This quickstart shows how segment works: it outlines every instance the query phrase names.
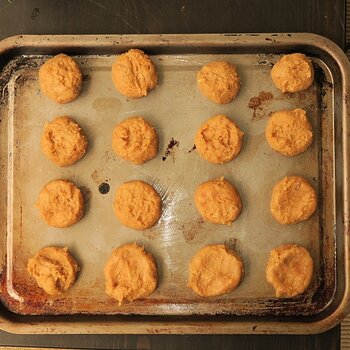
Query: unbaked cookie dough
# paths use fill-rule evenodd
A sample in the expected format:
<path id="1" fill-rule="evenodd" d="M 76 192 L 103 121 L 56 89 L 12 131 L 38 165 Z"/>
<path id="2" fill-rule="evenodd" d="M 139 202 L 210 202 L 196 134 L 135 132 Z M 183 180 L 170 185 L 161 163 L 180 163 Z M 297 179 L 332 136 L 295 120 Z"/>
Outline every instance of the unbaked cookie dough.
<path id="1" fill-rule="evenodd" d="M 158 281 L 157 266 L 154 257 L 149 253 L 145 251 L 143 247 L 134 243 L 121 246 L 115 249 L 106 264 L 104 270 L 104 274 L 106 282 L 106 294 L 115 299 L 120 305 L 125 301 L 131 301 L 148 296 L 156 289 Z"/>
<path id="2" fill-rule="evenodd" d="M 64 293 L 73 285 L 76 279 L 79 268 L 78 264 L 74 258 L 69 252 L 67 247 L 63 248 L 57 247 L 46 247 L 39 250 L 33 257 L 28 260 L 27 269 L 29 273 L 36 281 L 39 287 L 43 289 L 48 294 L 52 296 Z"/>
<path id="3" fill-rule="evenodd" d="M 305 109 L 295 109 L 293 110 L 285 110 L 274 112 L 270 117 L 266 129 L 266 139 L 272 149 L 286 156 L 295 156 L 305 151 L 311 145 L 313 138 L 312 126 L 308 120 Z"/>
<path id="4" fill-rule="evenodd" d="M 276 293 L 276 297 L 280 297 L 289 298 L 304 293 L 310 283 L 313 272 L 313 261 L 308 251 L 303 247 L 293 244 L 284 244 L 272 250 L 266 267 L 266 276 L 267 282 L 271 284 L 274 288 Z"/>
<path id="5" fill-rule="evenodd" d="M 79 65 L 73 58 L 63 54 L 59 54 L 54 57 L 46 61 L 39 69 L 39 82 L 42 93 L 55 102 L 62 104 L 70 102 L 74 100 L 79 96 L 82 86 L 82 74 Z"/>
<path id="6" fill-rule="evenodd" d="M 290 92 L 292 93 L 305 90 L 310 87 L 313 82 L 314 78 L 314 71 L 312 63 L 308 57 L 303 54 L 299 53 L 295 53 L 282 56 L 279 61 L 276 62 L 271 71 L 271 77 L 276 87 L 283 92 Z"/>
<path id="7" fill-rule="evenodd" d="M 231 102 L 238 94 L 240 87 L 240 79 L 234 65 L 225 61 L 216 61 L 205 64 L 197 74 L 197 81 L 199 89 L 202 93 L 204 95 L 217 104 L 225 104 Z"/>
<path id="8" fill-rule="evenodd" d="M 271 212 L 274 218 L 281 224 L 294 224 L 306 220 L 315 212 L 317 204 L 317 196 L 315 191 L 308 181 L 300 176 L 287 176 L 280 181 L 274 186 L 271 199 L 270 206 Z"/>
<path id="9" fill-rule="evenodd" d="M 218 224 L 231 224 L 238 217 L 241 212 L 242 206 L 240 195 L 234 186 L 222 177 L 217 179 L 205 182 L 199 185 L 195 193 L 195 203 L 199 212 L 205 220 Z"/>
<path id="10" fill-rule="evenodd" d="M 161 215 L 162 204 L 160 196 L 152 186 L 140 180 L 137 180 L 124 183 L 117 189 L 114 202 L 114 208 L 115 214 L 122 224 L 128 227 L 138 230 L 144 230 L 150 228 L 156 224 Z"/>
<path id="11" fill-rule="evenodd" d="M 148 92 L 156 87 L 158 83 L 157 71 L 155 66 L 148 56 L 142 51 L 138 49 L 132 49 L 118 56 L 112 67 L 112 79 L 116 89 L 119 92 L 123 95 L 130 98 L 138 98 L 146 96 Z"/>
<path id="12" fill-rule="evenodd" d="M 41 140 L 41 144 L 42 150 L 45 156 L 57 165 L 61 167 L 72 165 L 84 156 L 88 146 L 88 141 L 84 132 L 81 128 L 72 118 L 66 116 L 56 117 L 53 121 L 45 124 Z"/>
<path id="13" fill-rule="evenodd" d="M 242 141 L 244 134 L 234 122 L 225 115 L 216 115 L 205 122 L 197 132 L 194 142 L 196 147 L 197 152 L 201 155 L 201 157 L 213 164 L 222 164 L 228 162 L 236 157 L 240 152 L 242 145 Z"/>
<path id="14" fill-rule="evenodd" d="M 144 118 L 137 116 L 126 119 L 118 124 L 114 129 L 112 137 L 112 145 L 113 149 L 118 156 L 134 164 L 142 164 L 154 158 L 158 152 L 158 135 L 156 131 Z"/>
<path id="15" fill-rule="evenodd" d="M 41 215 L 48 225 L 59 228 L 64 228 L 72 225 L 78 222 L 83 217 L 84 211 L 84 198 L 80 189 L 73 183 L 67 180 L 53 180 L 44 186 L 40 193 L 36 206 L 39 208 Z"/>
<path id="16" fill-rule="evenodd" d="M 189 266 L 189 278 L 188 287 L 192 289 L 194 292 L 203 297 L 208 297 L 217 296 L 229 293 L 236 289 L 243 278 L 244 274 L 244 264 L 240 257 L 223 244 L 218 244 L 216 245 L 209 245 L 198 251 L 192 259 Z"/>

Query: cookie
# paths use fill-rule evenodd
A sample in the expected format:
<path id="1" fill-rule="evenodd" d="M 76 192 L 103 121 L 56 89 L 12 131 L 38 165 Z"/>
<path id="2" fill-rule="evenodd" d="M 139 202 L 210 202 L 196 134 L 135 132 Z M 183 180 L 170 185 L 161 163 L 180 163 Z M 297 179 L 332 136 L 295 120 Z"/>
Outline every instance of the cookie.
<path id="1" fill-rule="evenodd" d="M 268 142 L 271 148 L 280 153 L 287 156 L 295 156 L 306 151 L 313 141 L 313 136 L 312 127 L 307 117 L 305 109 L 295 109 L 293 110 L 284 110 L 272 113 L 268 121 L 265 133 L 267 142 Z"/>
<path id="2" fill-rule="evenodd" d="M 80 189 L 73 183 L 67 180 L 53 180 L 44 186 L 40 193 L 36 206 L 39 208 L 41 215 L 45 222 L 52 227 L 63 228 L 70 226 L 78 222 L 83 217 L 84 211 L 84 198 Z"/>
<path id="3" fill-rule="evenodd" d="M 244 274 L 244 264 L 240 257 L 223 244 L 218 244 L 216 245 L 209 245 L 198 251 L 192 259 L 189 266 L 189 278 L 188 287 L 192 289 L 197 294 L 203 297 L 208 297 L 217 296 L 229 293 L 236 289 L 243 278 Z"/>
<path id="4" fill-rule="evenodd" d="M 146 120 L 138 116 L 131 117 L 123 121 L 116 126 L 113 132 L 112 141 L 112 147 L 116 154 L 123 159 L 135 164 L 142 164 L 156 157 L 158 150 L 158 135 L 156 131 Z"/>
<path id="5" fill-rule="evenodd" d="M 73 285 L 76 280 L 79 269 L 78 264 L 74 258 L 69 252 L 67 247 L 63 248 L 57 247 L 46 247 L 39 250 L 33 257 L 28 260 L 27 269 L 29 273 L 36 281 L 39 287 L 43 289 L 48 294 L 52 296 L 64 293 Z"/>
<path id="6" fill-rule="evenodd" d="M 195 202 L 197 209 L 204 219 L 210 222 L 218 224 L 231 224 L 238 217 L 241 212 L 242 206 L 240 195 L 234 186 L 222 177 L 217 179 L 208 181 L 201 184 L 197 189 L 195 193 Z"/>
<path id="7" fill-rule="evenodd" d="M 201 157 L 213 164 L 222 164 L 230 161 L 236 157 L 241 150 L 242 145 L 242 141 L 244 134 L 234 122 L 225 115 L 216 115 L 205 122 L 197 132 L 194 142 L 197 150 Z"/>
<path id="8" fill-rule="evenodd" d="M 292 93 L 305 90 L 311 86 L 313 82 L 314 78 L 314 71 L 312 63 L 308 57 L 303 54 L 299 53 L 295 53 L 282 56 L 274 65 L 271 71 L 271 77 L 277 89 L 281 90 L 283 92 L 288 92 Z"/>
<path id="9" fill-rule="evenodd" d="M 202 94 L 217 104 L 225 104 L 231 102 L 238 94 L 240 87 L 240 79 L 234 65 L 228 62 L 222 61 L 216 61 L 205 64 L 197 74 L 197 81 L 198 87 Z"/>
<path id="10" fill-rule="evenodd" d="M 138 98 L 146 96 L 148 92 L 156 87 L 158 83 L 157 71 L 155 66 L 148 56 L 142 51 L 138 49 L 132 49 L 118 56 L 112 67 L 112 79 L 117 91 L 123 95 L 130 98 Z"/>
<path id="11" fill-rule="evenodd" d="M 84 156 L 88 146 L 88 141 L 84 132 L 78 124 L 70 117 L 62 116 L 56 118 L 52 121 L 45 124 L 41 140 L 41 145 L 42 151 L 47 158 L 57 165 L 61 167 L 72 165 Z"/>
<path id="12" fill-rule="evenodd" d="M 152 227 L 157 223 L 161 215 L 162 204 L 160 196 L 152 186 L 139 180 L 124 183 L 117 189 L 114 202 L 114 211 L 116 216 L 123 225 L 138 230 L 144 230 Z"/>
<path id="13" fill-rule="evenodd" d="M 154 257 L 149 253 L 145 251 L 143 247 L 134 243 L 121 246 L 115 249 L 109 259 L 104 268 L 104 274 L 106 282 L 105 293 L 115 299 L 120 305 L 125 301 L 132 301 L 136 299 L 143 298 L 154 292 L 157 286 L 158 280 L 157 266 Z"/>
<path id="14" fill-rule="evenodd" d="M 73 58 L 63 54 L 59 54 L 48 60 L 39 68 L 39 81 L 41 92 L 56 103 L 64 104 L 73 101 L 79 96 L 82 86 L 82 74 L 79 65 Z"/>
<path id="15" fill-rule="evenodd" d="M 287 176 L 280 181 L 274 186 L 271 199 L 270 206 L 271 212 L 274 218 L 281 224 L 294 224 L 306 220 L 315 212 L 317 205 L 317 196 L 315 191 L 308 181 L 300 176 Z"/>
<path id="16" fill-rule="evenodd" d="M 313 274 L 313 261 L 308 251 L 303 247 L 293 244 L 284 244 L 272 250 L 266 267 L 266 279 L 274 288 L 276 293 L 276 297 L 290 298 L 305 292 L 309 285 Z"/>

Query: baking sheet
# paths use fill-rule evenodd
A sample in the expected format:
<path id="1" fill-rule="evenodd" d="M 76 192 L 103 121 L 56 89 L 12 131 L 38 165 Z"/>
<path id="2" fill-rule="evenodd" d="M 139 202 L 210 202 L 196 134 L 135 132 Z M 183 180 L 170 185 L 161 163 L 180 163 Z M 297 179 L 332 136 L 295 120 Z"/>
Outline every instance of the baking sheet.
<path id="1" fill-rule="evenodd" d="M 308 294 L 283 303 L 301 314 L 309 312 L 312 297 L 320 282 L 320 252 L 322 248 L 319 223 L 319 210 L 307 221 L 292 226 L 283 226 L 274 221 L 268 208 L 273 185 L 286 175 L 301 175 L 307 178 L 318 191 L 319 180 L 319 139 L 321 135 L 321 114 L 318 101 L 320 89 L 316 81 L 310 89 L 302 93 L 282 95 L 274 86 L 270 78 L 271 65 L 281 56 L 257 54 L 223 54 L 175 55 L 151 55 L 159 73 L 160 85 L 145 98 L 134 100 L 127 99 L 116 92 L 111 81 L 111 66 L 116 56 L 93 56 L 76 57 L 82 68 L 84 76 L 83 92 L 77 100 L 65 105 L 56 105 L 40 93 L 38 82 L 38 67 L 49 56 L 27 57 L 26 66 L 15 73 L 9 83 L 9 151 L 11 155 L 9 166 L 9 216 L 7 271 L 7 290 L 12 300 L 10 307 L 15 312 L 26 314 L 62 314 L 81 313 L 104 314 L 156 314 L 177 315 L 230 313 L 243 314 L 268 311 L 268 302 L 274 299 L 274 290 L 265 280 L 265 265 L 271 249 L 283 243 L 295 243 L 303 245 L 310 251 L 315 263 L 315 274 Z M 130 242 L 141 244 L 156 257 L 159 269 L 159 285 L 156 291 L 147 298 L 120 306 L 104 294 L 103 267 L 114 247 Z M 237 290 L 227 295 L 206 299 L 199 297 L 187 288 L 188 264 L 192 256 L 207 244 L 225 242 L 234 247 L 243 258 L 245 265 L 245 278 Z M 153 185 L 162 196 L 164 208 L 160 222 L 150 230 L 139 232 L 122 226 L 114 216 L 112 206 L 115 190 L 122 182 L 140 179 Z M 77 282 L 66 294 L 54 299 L 48 297 L 26 273 L 26 261 L 39 249 L 48 245 L 67 246 L 79 262 L 81 269 Z M 47 182 L 60 178 L 69 179 L 82 188 L 86 196 L 87 208 L 85 216 L 78 224 L 66 229 L 50 228 L 41 218 L 35 204 L 40 190 Z M 279 109 L 305 108 L 314 130 L 314 142 L 307 152 L 292 158 L 282 156 L 271 150 L 265 140 L 264 131 L 269 114 Z M 222 113 L 233 119 L 245 133 L 242 151 L 236 159 L 224 165 L 213 165 L 201 159 L 193 147 L 194 135 L 202 123 L 210 117 Z M 71 116 L 84 128 L 89 140 L 89 149 L 83 159 L 74 165 L 66 168 L 58 168 L 44 157 L 40 148 L 40 139 L 44 123 L 62 115 Z M 128 116 L 142 115 L 157 129 L 160 139 L 159 154 L 155 159 L 141 166 L 132 165 L 115 157 L 111 147 L 111 133 L 115 125 Z M 243 203 L 242 215 L 230 226 L 204 223 L 194 207 L 193 195 L 199 183 L 221 176 L 233 182 L 240 192 Z M 202 96 L 196 86 L 196 74 L 202 65 L 213 60 L 226 60 L 236 65 L 242 82 L 240 93 L 232 103 L 225 105 L 216 105 Z M 110 185 L 109 194 L 100 194 L 99 187 L 103 182 Z M 326 68 L 320 60 L 313 58 L 314 66 Z M 332 84 L 332 77 L 328 75 L 327 80 Z"/>
<path id="2" fill-rule="evenodd" d="M 0 328 L 14 333 L 118 333 L 122 334 L 197 333 L 217 334 L 250 333 L 315 333 L 326 331 L 341 321 L 349 310 L 349 148 L 348 137 L 349 83 L 350 65 L 345 55 L 328 39 L 312 34 L 286 34 L 109 35 L 25 36 L 12 37 L 0 42 L 0 134 L 0 177 L 3 189 L 0 193 L 0 230 L 7 233 L 0 237 Z M 159 289 L 150 297 L 119 307 L 103 293 L 103 266 L 112 248 L 122 243 L 137 240 L 158 258 L 161 278 Z M 196 250 L 211 242 L 219 243 L 225 242 L 238 250 L 246 262 L 247 278 L 236 291 L 224 297 L 205 299 L 196 296 L 186 288 L 187 264 Z M 316 273 L 308 293 L 292 299 L 275 299 L 272 288 L 264 281 L 263 271 L 270 247 L 290 238 L 297 238 L 309 248 L 316 261 Z M 68 245 L 83 267 L 79 281 L 64 298 L 49 301 L 28 277 L 25 271 L 26 258 L 46 243 Z M 119 182 L 141 177 L 155 185 L 164 198 L 166 206 L 160 223 L 150 231 L 142 233 L 129 231 L 119 227 L 112 210 L 114 192 Z M 263 136 L 267 116 L 270 111 L 295 104 L 308 110 L 318 135 L 308 154 L 297 156 L 291 165 L 268 149 Z M 316 215 L 303 225 L 291 227 L 292 231 L 280 231 L 279 225 L 270 219 L 268 207 L 269 195 L 275 181 L 284 175 L 281 167 L 290 175 L 295 168 L 316 187 L 320 199 Z M 76 226 L 65 232 L 46 227 L 33 206 L 43 182 L 59 176 L 69 178 L 82 187 L 87 196 L 88 215 Z M 55 169 L 40 155 L 39 140 L 41 124 L 59 114 L 67 112 L 83 125 L 92 143 L 87 157 L 68 169 Z M 157 158 L 140 169 L 116 159 L 108 148 L 113 125 L 136 110 L 142 112 L 158 129 L 161 139 L 160 152 Z M 200 124 L 212 115 L 223 112 L 233 118 L 247 134 L 241 155 L 232 162 L 221 167 L 203 164 L 193 149 L 193 135 Z M 144 100 L 128 101 L 114 92 L 108 71 L 114 56 L 131 48 L 142 48 L 156 60 L 161 74 L 161 85 Z M 197 184 L 211 177 L 223 175 L 231 180 L 240 190 L 245 207 L 240 219 L 230 227 L 214 227 L 201 221 L 191 201 Z M 63 51 L 75 57 L 82 63 L 84 74 L 84 94 L 68 106 L 58 106 L 40 97 L 37 82 L 37 68 L 47 57 Z M 196 91 L 195 75 L 202 62 L 225 54 L 237 65 L 240 73 L 249 84 L 244 84 L 236 101 L 226 106 L 214 106 Z M 316 70 L 314 87 L 306 93 L 280 95 L 272 86 L 268 74 L 269 68 L 281 53 L 304 52 L 312 58 Z M 110 184 L 111 192 L 103 196 L 97 191 L 102 181 Z M 258 76 L 266 77 L 266 82 L 257 81 Z M 37 191 L 29 189 L 29 184 L 37 186 Z M 260 277 L 252 283 L 254 275 Z M 274 96 L 269 100 L 269 90 Z"/>

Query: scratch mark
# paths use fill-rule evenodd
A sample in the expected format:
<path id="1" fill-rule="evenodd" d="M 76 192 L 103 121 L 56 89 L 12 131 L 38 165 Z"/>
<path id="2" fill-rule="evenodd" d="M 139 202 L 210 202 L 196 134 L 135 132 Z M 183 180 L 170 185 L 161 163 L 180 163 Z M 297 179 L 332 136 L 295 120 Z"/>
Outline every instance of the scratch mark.
<path id="1" fill-rule="evenodd" d="M 344 31 L 345 29 L 345 27 L 342 16 L 340 16 L 340 14 L 336 5 L 335 0 L 332 0 L 332 4 L 334 9 L 336 13 L 338 18 L 339 18 L 341 25 L 343 29 Z"/>
<path id="2" fill-rule="evenodd" d="M 137 33 L 140 34 L 140 31 L 131 24 L 131 23 L 126 20 L 120 15 L 116 13 L 114 14 L 126 25 Z"/>
<path id="3" fill-rule="evenodd" d="M 98 2 L 93 0 L 88 0 L 89 2 L 105 10 L 108 8 Z"/>
<path id="4" fill-rule="evenodd" d="M 126 7 L 125 6 L 121 6 L 122 9 L 124 9 L 126 13 L 134 17 L 135 20 L 137 21 L 139 18 L 136 13 L 132 11 Z M 154 34 L 154 32 L 150 26 L 148 22 L 149 21 L 145 21 L 144 23 L 149 31 L 150 31 L 150 33 Z"/>

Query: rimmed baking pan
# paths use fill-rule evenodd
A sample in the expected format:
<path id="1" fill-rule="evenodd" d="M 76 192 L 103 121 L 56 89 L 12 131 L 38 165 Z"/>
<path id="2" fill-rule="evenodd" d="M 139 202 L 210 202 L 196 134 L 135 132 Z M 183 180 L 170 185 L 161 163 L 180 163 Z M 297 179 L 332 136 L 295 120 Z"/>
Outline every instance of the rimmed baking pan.
<path id="1" fill-rule="evenodd" d="M 349 106 L 349 62 L 339 48 L 327 39 L 313 34 L 231 34 L 201 35 L 20 36 L 7 39 L 0 43 L 1 121 L 0 125 L 1 197 L 1 290 L 0 327 L 7 331 L 21 333 L 316 333 L 331 328 L 348 313 L 349 285 L 349 190 L 348 186 L 349 136 L 348 124 Z M 119 306 L 104 293 L 103 267 L 113 248 L 128 242 L 138 242 L 155 255 L 158 264 L 160 280 L 157 290 L 149 297 Z M 188 262 L 201 247 L 212 243 L 227 243 L 243 257 L 246 269 L 244 281 L 233 293 L 208 299 L 197 297 L 187 286 Z M 265 279 L 264 269 L 270 249 L 286 242 L 300 244 L 308 248 L 314 260 L 315 270 L 310 287 L 305 294 L 291 299 L 278 299 Z M 48 245 L 68 246 L 79 261 L 81 269 L 78 281 L 68 293 L 53 299 L 47 297 L 26 273 L 26 262 L 37 250 Z M 119 184 L 132 179 L 140 179 L 151 183 L 162 196 L 164 213 L 156 226 L 141 233 L 121 226 L 114 216 L 112 206 L 115 191 Z M 38 194 L 44 184 L 55 178 L 67 178 L 83 189 L 87 205 L 87 213 L 82 221 L 68 229 L 52 229 L 43 222 L 35 206 Z M 290 226 L 282 226 L 274 221 L 269 211 L 269 202 L 273 185 L 285 175 L 303 175 L 317 188 L 319 200 L 317 211 L 308 221 Z M 204 121 L 215 114 L 225 114 L 235 120 L 245 134 L 242 152 L 233 162 L 217 166 L 204 162 L 192 148 L 195 132 Z M 82 160 L 69 168 L 57 168 L 44 157 L 40 149 L 40 139 L 44 123 L 59 115 L 70 115 L 84 128 L 90 141 L 89 150 Z M 278 109 L 299 108 L 306 109 L 314 131 L 314 142 L 308 151 L 294 158 L 286 158 L 272 151 L 266 143 L 264 133 L 269 114 Z M 133 166 L 117 158 L 111 149 L 111 131 L 118 122 L 131 115 L 142 115 L 154 125 L 160 137 L 159 156 L 142 166 Z M 127 99 L 116 92 L 111 81 L 111 67 L 116 55 L 131 48 L 140 48 L 150 55 L 158 70 L 160 85 L 145 98 L 136 100 Z M 201 182 L 223 175 L 235 184 L 242 196 L 243 212 L 231 226 L 219 226 L 203 222 L 194 206 L 193 193 Z M 77 100 L 65 105 L 56 105 L 40 93 L 37 70 L 46 59 L 61 52 L 74 56 L 80 64 L 84 75 L 83 92 Z M 213 60 L 228 60 L 236 65 L 242 81 L 241 90 L 236 100 L 227 105 L 216 105 L 202 96 L 196 86 L 196 74 L 202 65 Z M 282 94 L 274 87 L 270 77 L 271 67 L 283 53 L 301 52 L 311 57 L 315 70 L 315 82 L 307 91 L 294 94 Z M 110 192 L 100 191 L 101 184 L 109 184 Z"/>

